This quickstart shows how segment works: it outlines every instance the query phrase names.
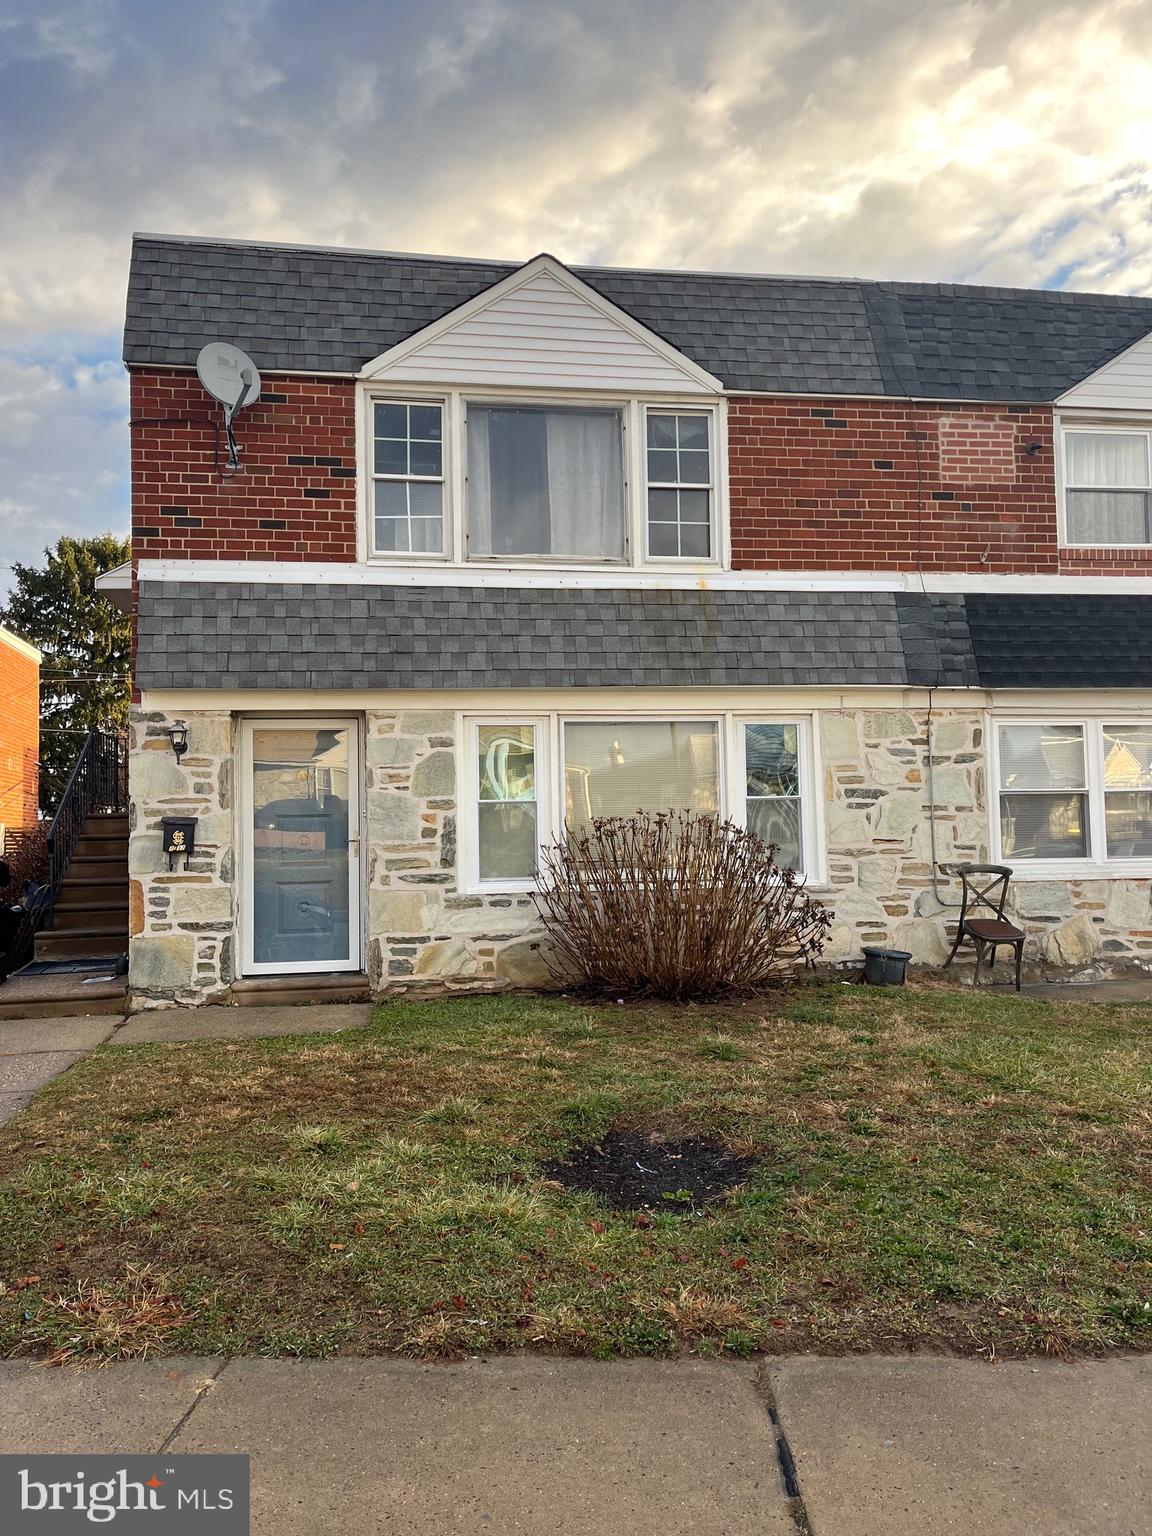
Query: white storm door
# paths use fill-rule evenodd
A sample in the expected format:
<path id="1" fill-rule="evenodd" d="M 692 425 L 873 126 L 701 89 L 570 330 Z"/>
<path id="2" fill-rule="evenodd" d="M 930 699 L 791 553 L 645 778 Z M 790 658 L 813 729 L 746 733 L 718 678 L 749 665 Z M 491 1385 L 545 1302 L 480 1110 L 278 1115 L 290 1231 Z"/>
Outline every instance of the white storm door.
<path id="1" fill-rule="evenodd" d="M 359 970 L 361 966 L 359 728 L 355 719 L 250 719 L 243 722 L 240 801 L 242 875 L 241 968 L 244 974 Z"/>

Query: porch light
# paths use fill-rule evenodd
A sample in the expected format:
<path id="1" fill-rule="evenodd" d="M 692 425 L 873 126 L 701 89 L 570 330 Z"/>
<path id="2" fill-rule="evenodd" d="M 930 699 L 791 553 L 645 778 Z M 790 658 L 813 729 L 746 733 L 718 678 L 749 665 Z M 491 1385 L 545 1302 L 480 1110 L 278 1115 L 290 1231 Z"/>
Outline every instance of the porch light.
<path id="1" fill-rule="evenodd" d="M 178 764 L 181 758 L 188 749 L 188 727 L 183 723 L 170 726 L 167 733 L 172 749 Z"/>

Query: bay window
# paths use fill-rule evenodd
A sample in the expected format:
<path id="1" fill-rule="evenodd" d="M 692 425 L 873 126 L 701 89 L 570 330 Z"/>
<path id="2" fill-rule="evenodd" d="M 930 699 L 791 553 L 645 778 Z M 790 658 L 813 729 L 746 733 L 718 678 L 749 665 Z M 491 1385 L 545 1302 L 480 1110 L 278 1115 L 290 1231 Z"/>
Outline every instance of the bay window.
<path id="1" fill-rule="evenodd" d="M 1094 866 L 1112 865 L 1121 872 L 1129 861 L 1152 860 L 1152 722 L 1066 721 L 1001 722 L 997 730 L 999 858 L 1013 865 L 1045 867 L 1064 863 L 1090 874 Z"/>
<path id="2" fill-rule="evenodd" d="M 816 784 L 810 721 L 750 720 L 726 714 L 696 717 L 599 716 L 575 717 L 553 714 L 509 719 L 478 716 L 465 720 L 461 735 L 465 790 L 461 805 L 461 881 L 466 889 L 531 890 L 537 882 L 541 851 L 563 828 L 580 829 L 599 817 L 680 810 L 729 818 L 777 845 L 777 861 L 812 877 L 818 868 Z"/>
<path id="3" fill-rule="evenodd" d="M 1152 434 L 1146 429 L 1064 428 L 1065 541 L 1072 545 L 1136 546 L 1152 544 Z"/>
<path id="4" fill-rule="evenodd" d="M 724 495 L 724 403 L 663 405 L 635 398 L 520 399 L 493 388 L 492 397 L 450 388 L 437 397 L 385 398 L 369 390 L 362 395 L 361 432 L 367 444 L 364 471 L 367 557 L 406 564 L 435 559 L 452 564 L 657 568 L 722 564 Z"/>

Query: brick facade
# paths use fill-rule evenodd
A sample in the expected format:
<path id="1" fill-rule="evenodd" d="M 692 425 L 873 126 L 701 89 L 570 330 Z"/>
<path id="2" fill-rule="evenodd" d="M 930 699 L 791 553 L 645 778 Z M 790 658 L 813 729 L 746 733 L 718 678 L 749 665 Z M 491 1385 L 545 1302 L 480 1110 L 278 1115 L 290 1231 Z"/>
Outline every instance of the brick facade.
<path id="1" fill-rule="evenodd" d="M 1003 572 L 1054 572 L 1059 569 L 1051 410 L 1038 407 L 965 407 L 899 402 L 778 397 L 730 400 L 729 439 L 733 565 L 749 569 L 908 570 Z"/>
<path id="2" fill-rule="evenodd" d="M 1152 574 L 1152 550 L 1061 550 L 1058 544 L 1052 410 L 1043 406 L 990 406 L 835 398 L 734 396 L 728 401 L 732 563 L 737 569 L 947 571 L 993 574 Z M 355 387 L 351 380 L 265 375 L 262 398 L 237 421 L 244 470 L 229 479 L 219 475 L 216 436 L 222 416 L 190 371 L 135 369 L 131 376 L 134 557 L 351 562 L 357 561 Z"/>
<path id="3" fill-rule="evenodd" d="M 225 461 L 221 410 L 207 397 L 194 372 L 133 370 L 131 381 L 133 554 L 135 558 L 266 559 L 281 561 L 354 561 L 356 557 L 356 503 L 355 392 L 351 381 L 265 376 L 261 398 L 238 418 L 235 432 L 242 449 L 242 472 L 225 479 L 217 466 Z M 214 428 L 221 429 L 219 451 Z"/>
<path id="4" fill-rule="evenodd" d="M 39 662 L 22 647 L 13 644 L 4 632 L 0 630 L 0 698 L 5 702 L 0 717 L 0 828 L 21 829 L 34 825 L 37 819 L 38 799 L 39 715 Z"/>

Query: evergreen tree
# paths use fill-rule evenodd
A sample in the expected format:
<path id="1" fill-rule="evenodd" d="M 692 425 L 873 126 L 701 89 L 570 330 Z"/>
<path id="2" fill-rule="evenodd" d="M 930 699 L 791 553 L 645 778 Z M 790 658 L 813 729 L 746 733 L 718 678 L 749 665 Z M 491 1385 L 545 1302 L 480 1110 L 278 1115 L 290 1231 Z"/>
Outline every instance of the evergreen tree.
<path id="1" fill-rule="evenodd" d="M 131 619 L 94 590 L 96 576 L 130 559 L 130 542 L 110 534 L 80 539 L 61 537 L 54 549 L 45 549 L 46 563 L 41 567 L 14 563 L 14 585 L 0 620 L 10 630 L 41 649 L 41 752 L 40 799 L 42 808 L 51 808 L 64 787 L 87 730 L 123 731 L 126 727 L 130 692 Z"/>

